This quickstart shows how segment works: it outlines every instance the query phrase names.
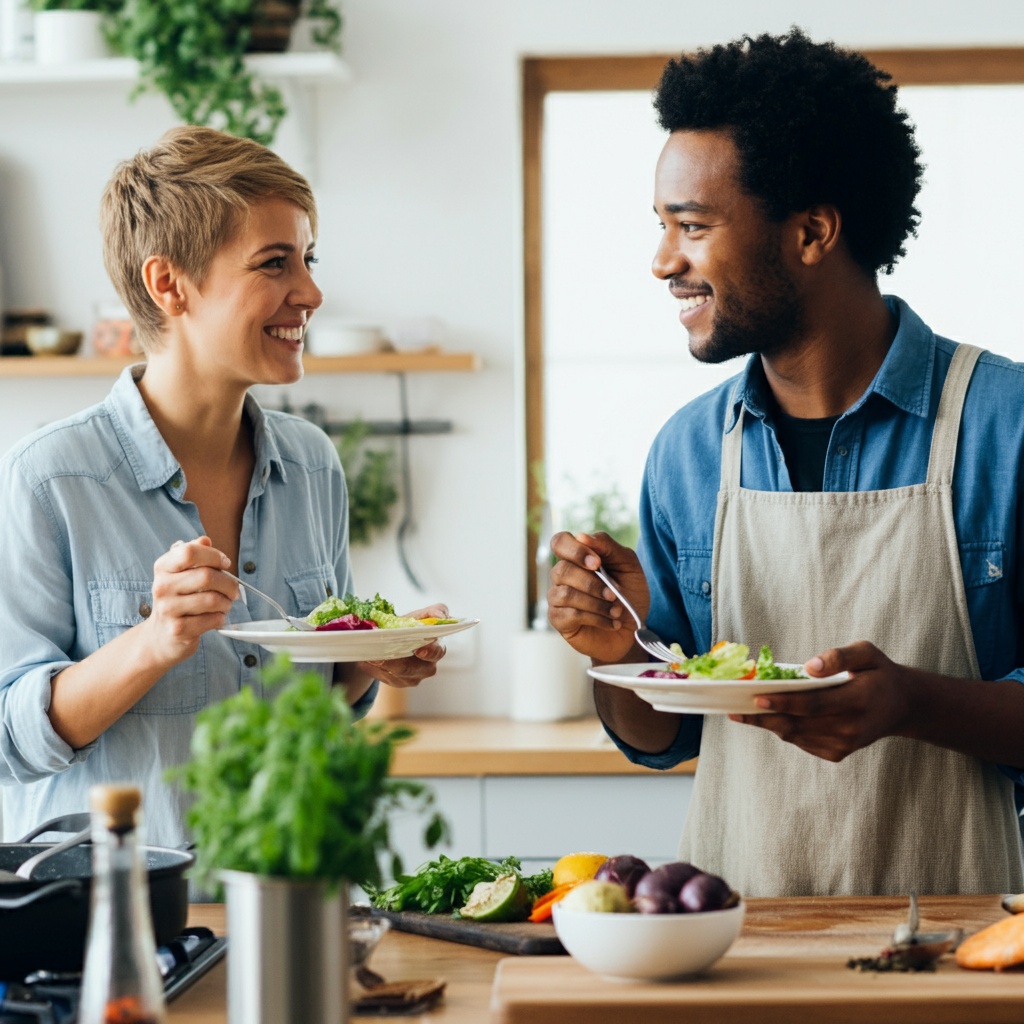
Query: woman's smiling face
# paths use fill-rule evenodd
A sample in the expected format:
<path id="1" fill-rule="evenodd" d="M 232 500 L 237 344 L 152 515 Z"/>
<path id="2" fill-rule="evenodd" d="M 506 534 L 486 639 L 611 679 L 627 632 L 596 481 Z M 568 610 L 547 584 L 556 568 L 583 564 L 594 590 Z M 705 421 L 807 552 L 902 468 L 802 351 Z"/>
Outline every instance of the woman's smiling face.
<path id="1" fill-rule="evenodd" d="M 240 383 L 284 384 L 296 382 L 302 375 L 303 338 L 311 315 L 324 299 L 311 275 L 314 241 L 306 212 L 287 200 L 267 199 L 250 208 L 234 237 L 217 251 L 201 287 L 185 284 L 185 308 L 180 327 L 196 370 L 218 372 Z"/>

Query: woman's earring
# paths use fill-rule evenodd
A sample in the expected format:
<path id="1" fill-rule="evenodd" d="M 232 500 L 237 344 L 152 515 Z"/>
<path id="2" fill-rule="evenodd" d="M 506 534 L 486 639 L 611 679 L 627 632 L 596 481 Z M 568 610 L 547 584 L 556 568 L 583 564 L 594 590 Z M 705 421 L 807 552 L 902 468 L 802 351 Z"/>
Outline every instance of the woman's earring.
<path id="1" fill-rule="evenodd" d="M 181 308 L 181 306 L 179 305 L 177 305 L 175 306 L 176 310 L 180 310 Z"/>

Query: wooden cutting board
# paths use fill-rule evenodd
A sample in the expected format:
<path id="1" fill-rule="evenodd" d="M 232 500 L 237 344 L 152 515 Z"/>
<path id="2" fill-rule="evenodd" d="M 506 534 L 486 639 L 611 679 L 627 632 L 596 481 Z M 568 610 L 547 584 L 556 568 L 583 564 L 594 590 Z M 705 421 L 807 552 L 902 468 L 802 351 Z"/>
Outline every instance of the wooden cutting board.
<path id="1" fill-rule="evenodd" d="M 947 956 L 936 973 L 900 974 L 859 973 L 845 968 L 847 958 L 876 954 L 883 948 L 897 923 L 906 919 L 906 899 L 834 897 L 818 899 L 750 899 L 742 935 L 725 957 L 701 976 L 675 983 L 627 983 L 607 981 L 568 958 L 503 960 L 499 963 L 493 987 L 492 1024 L 706 1024 L 940 1024 L 1022 1024 L 1024 1020 L 1024 972 L 993 973 L 962 970 Z M 959 925 L 968 933 L 1004 917 L 997 896 L 921 898 L 921 930 L 935 931 Z"/>
<path id="2" fill-rule="evenodd" d="M 395 929 L 438 939 L 470 945 L 518 956 L 537 956 L 564 955 L 565 951 L 551 923 L 482 923 L 452 917 L 446 914 L 433 915 L 413 912 L 397 912 L 374 910 L 375 915 L 387 918 Z"/>

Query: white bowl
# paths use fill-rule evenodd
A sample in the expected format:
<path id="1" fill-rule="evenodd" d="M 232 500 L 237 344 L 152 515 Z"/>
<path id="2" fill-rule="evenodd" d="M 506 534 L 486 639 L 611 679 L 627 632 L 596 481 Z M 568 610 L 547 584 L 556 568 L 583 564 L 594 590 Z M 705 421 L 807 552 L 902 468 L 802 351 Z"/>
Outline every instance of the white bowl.
<path id="1" fill-rule="evenodd" d="M 560 903 L 553 906 L 553 920 L 558 937 L 569 953 L 587 968 L 606 977 L 619 980 L 663 980 L 701 972 L 721 958 L 739 935 L 744 918 L 745 906 L 741 900 L 736 907 L 718 911 L 674 914 L 602 913 L 566 909 Z"/>

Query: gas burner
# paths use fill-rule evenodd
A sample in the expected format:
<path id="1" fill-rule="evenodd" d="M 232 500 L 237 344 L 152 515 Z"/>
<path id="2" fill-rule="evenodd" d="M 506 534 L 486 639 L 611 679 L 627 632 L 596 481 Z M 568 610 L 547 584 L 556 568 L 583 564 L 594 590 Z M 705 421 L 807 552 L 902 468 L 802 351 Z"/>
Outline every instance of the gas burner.
<path id="1" fill-rule="evenodd" d="M 61 974 L 45 971 L 37 971 L 27 976 L 21 984 L 0 982 L 0 1024 L 74 1024 L 77 1014 L 81 975 L 77 973 Z M 165 998 L 169 1002 L 196 981 L 225 955 L 227 944 L 226 938 L 218 937 L 207 927 L 186 928 L 182 935 L 157 950 L 157 958 L 164 985 Z"/>

